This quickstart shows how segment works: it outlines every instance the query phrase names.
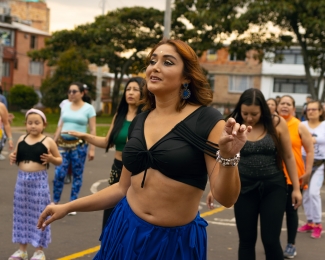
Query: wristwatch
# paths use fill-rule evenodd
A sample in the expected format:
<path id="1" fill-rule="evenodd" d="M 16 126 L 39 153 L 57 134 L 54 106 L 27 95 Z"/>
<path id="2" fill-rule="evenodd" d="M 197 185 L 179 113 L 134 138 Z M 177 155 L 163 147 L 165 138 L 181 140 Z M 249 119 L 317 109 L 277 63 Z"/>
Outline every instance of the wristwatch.
<path id="1" fill-rule="evenodd" d="M 240 160 L 240 153 L 238 153 L 232 158 L 224 159 L 226 158 L 221 157 L 219 149 L 216 153 L 217 157 L 216 156 L 216 161 L 220 163 L 224 166 L 237 166 Z"/>

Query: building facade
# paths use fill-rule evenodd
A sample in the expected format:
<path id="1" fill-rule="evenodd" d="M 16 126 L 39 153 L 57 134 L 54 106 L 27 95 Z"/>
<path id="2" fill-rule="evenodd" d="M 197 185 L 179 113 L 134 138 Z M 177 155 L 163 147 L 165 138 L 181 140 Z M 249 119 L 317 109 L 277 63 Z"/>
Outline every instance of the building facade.
<path id="1" fill-rule="evenodd" d="M 227 47 L 217 50 L 209 50 L 204 53 L 200 59 L 201 66 L 207 71 L 211 87 L 214 93 L 212 105 L 226 114 L 234 107 L 243 91 L 249 88 L 257 88 L 262 91 L 266 99 L 287 94 L 292 96 L 296 102 L 297 112 L 299 113 L 309 93 L 307 82 L 305 78 L 305 71 L 303 63 L 303 59 L 299 48 L 293 47 L 289 49 L 281 51 L 282 61 L 272 62 L 264 60 L 260 63 L 258 60 L 254 59 L 254 51 L 250 51 L 243 55 L 230 54 Z M 324 82 L 322 82 L 319 94 L 324 91 Z M 318 77 L 317 72 L 311 71 L 312 76 Z M 271 59 L 273 54 L 267 54 Z"/>
<path id="2" fill-rule="evenodd" d="M 248 88 L 254 87 L 260 89 L 261 87 L 261 74 L 262 66 L 254 57 L 254 51 L 247 52 L 245 55 L 230 54 L 227 47 L 221 49 L 217 50 L 212 49 L 205 52 L 200 58 L 200 63 L 207 72 L 211 87 L 214 93 L 212 106 L 216 107 L 222 112 L 226 114 L 232 109 L 237 102 L 242 92 Z"/>
<path id="3" fill-rule="evenodd" d="M 4 91 L 9 91 L 11 87 L 17 84 L 22 84 L 33 87 L 34 89 L 38 91 L 41 85 L 43 78 L 44 80 L 49 70 L 49 68 L 43 62 L 33 61 L 29 58 L 27 54 L 30 50 L 43 48 L 45 44 L 45 38 L 50 36 L 48 33 L 31 27 L 27 25 L 14 22 L 10 23 L 0 23 L 0 35 L 2 39 L 2 48 L 3 52 L 2 63 L 2 78 L 1 83 Z"/>
<path id="4" fill-rule="evenodd" d="M 49 32 L 50 24 L 50 10 L 47 6 L 44 0 L 9 0 L 8 3 L 10 7 L 11 11 L 11 15 L 13 20 L 14 21 L 22 23 L 27 23 L 31 26 L 35 28 L 45 32 Z"/>

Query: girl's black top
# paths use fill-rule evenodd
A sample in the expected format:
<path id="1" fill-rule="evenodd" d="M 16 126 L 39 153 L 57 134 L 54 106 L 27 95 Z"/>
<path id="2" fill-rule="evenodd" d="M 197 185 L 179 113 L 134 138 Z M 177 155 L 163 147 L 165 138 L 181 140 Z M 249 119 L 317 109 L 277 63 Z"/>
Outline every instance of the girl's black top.
<path id="1" fill-rule="evenodd" d="M 43 143 L 43 142 L 46 137 L 46 136 L 39 142 L 36 143 L 31 145 L 26 143 L 25 139 L 28 135 L 27 134 L 24 138 L 18 145 L 17 153 L 16 158 L 16 163 L 18 166 L 20 162 L 29 162 L 31 161 L 42 164 L 43 162 L 40 157 L 43 153 L 48 153 L 48 149 L 47 148 Z"/>
<path id="2" fill-rule="evenodd" d="M 144 186 L 145 179 L 148 168 L 156 169 L 166 176 L 172 179 L 198 188 L 204 190 L 207 182 L 207 171 L 204 153 L 216 158 L 217 144 L 207 141 L 209 134 L 218 121 L 223 120 L 223 117 L 219 111 L 211 107 L 201 106 L 179 123 L 169 132 L 149 149 L 147 147 L 144 132 L 144 123 L 150 111 L 147 111 L 139 114 L 132 122 L 129 128 L 128 140 L 122 153 L 123 164 L 134 176 L 144 171 L 144 175 L 141 187 Z"/>

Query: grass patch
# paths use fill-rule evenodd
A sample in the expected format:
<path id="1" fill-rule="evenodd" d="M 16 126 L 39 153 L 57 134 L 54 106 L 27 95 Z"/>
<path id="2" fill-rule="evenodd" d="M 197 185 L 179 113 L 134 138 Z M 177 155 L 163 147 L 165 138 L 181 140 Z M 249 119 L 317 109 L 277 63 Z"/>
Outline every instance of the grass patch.
<path id="1" fill-rule="evenodd" d="M 107 132 L 108 132 L 109 126 L 107 125 L 111 124 L 111 123 L 113 116 L 109 115 L 102 115 L 96 117 L 96 124 L 105 124 L 108 126 L 101 126 L 101 125 L 96 127 L 96 132 L 98 136 L 106 136 Z M 45 130 L 46 133 L 54 134 L 56 130 L 60 115 L 59 113 L 52 113 L 50 114 L 46 114 L 48 124 Z M 21 112 L 11 112 L 13 113 L 15 117 L 13 121 L 11 126 L 14 127 L 25 127 L 25 114 Z"/>

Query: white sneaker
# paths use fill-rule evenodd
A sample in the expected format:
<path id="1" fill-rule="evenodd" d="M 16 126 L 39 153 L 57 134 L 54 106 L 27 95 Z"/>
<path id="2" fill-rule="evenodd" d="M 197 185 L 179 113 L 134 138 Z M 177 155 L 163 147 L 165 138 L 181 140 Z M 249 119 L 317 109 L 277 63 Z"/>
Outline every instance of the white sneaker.
<path id="1" fill-rule="evenodd" d="M 14 254 L 10 256 L 8 260 L 28 260 L 28 255 L 27 251 L 23 252 L 25 251 L 17 250 L 18 251 L 14 252 Z"/>
<path id="2" fill-rule="evenodd" d="M 37 252 L 36 250 L 30 260 L 46 260 L 46 258 L 44 252 L 41 250 L 37 250 Z"/>
<path id="3" fill-rule="evenodd" d="M 4 157 L 1 153 L 0 156 L 0 160 L 5 160 L 6 159 L 5 156 Z"/>
<path id="4" fill-rule="evenodd" d="M 68 213 L 68 216 L 74 216 L 78 213 L 76 212 L 72 212 Z"/>

